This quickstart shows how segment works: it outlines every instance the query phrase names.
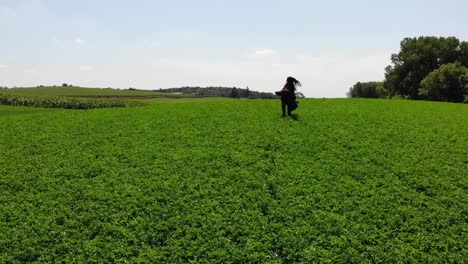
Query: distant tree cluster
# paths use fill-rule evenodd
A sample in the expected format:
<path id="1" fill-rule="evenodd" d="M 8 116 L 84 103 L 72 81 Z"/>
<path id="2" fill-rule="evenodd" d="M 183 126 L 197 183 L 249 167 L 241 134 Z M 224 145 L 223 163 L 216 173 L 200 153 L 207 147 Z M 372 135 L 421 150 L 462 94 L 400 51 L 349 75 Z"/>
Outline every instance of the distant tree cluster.
<path id="1" fill-rule="evenodd" d="M 239 98 L 262 99 L 270 99 L 277 98 L 277 96 L 271 93 L 252 91 L 247 87 L 246 89 L 234 87 L 181 87 L 179 88 L 159 89 L 158 92 L 177 93 L 188 94 L 197 97 L 222 97 Z"/>
<path id="2" fill-rule="evenodd" d="M 391 56 L 392 65 L 387 66 L 385 70 L 385 79 L 382 86 L 371 83 L 358 83 L 350 89 L 349 96 L 354 97 L 369 97 L 373 98 L 392 97 L 400 97 L 412 99 L 417 99 L 456 102 L 468 102 L 468 42 L 460 40 L 454 37 L 420 37 L 416 38 L 405 38 L 400 44 L 400 52 Z"/>
<path id="3" fill-rule="evenodd" d="M 348 97 L 352 97 L 357 98 L 355 97 L 368 98 L 382 98 L 386 97 L 386 91 L 385 93 L 383 82 L 358 82 L 352 87 L 351 87 L 348 93 Z"/>
<path id="4" fill-rule="evenodd" d="M 468 84 L 466 80 L 466 75 L 468 64 L 468 42 L 460 42 L 460 40 L 454 37 L 421 37 L 417 38 L 407 38 L 402 41 L 400 45 L 400 53 L 392 55 L 392 61 L 393 65 L 387 66 L 386 71 L 384 85 L 390 95 L 398 95 L 413 99 L 426 99 L 442 101 L 460 102 L 464 102 L 464 96 L 468 96 Z"/>
<path id="5" fill-rule="evenodd" d="M 295 94 L 297 98 L 305 98 L 305 95 L 304 94 L 300 92 L 296 92 Z"/>
<path id="6" fill-rule="evenodd" d="M 428 76 L 421 81 L 421 86 L 419 89 L 419 95 L 428 99 L 437 101 L 464 102 L 468 103 L 468 68 L 459 64 L 449 63 L 450 64 L 445 64 L 436 70 L 428 74 Z"/>

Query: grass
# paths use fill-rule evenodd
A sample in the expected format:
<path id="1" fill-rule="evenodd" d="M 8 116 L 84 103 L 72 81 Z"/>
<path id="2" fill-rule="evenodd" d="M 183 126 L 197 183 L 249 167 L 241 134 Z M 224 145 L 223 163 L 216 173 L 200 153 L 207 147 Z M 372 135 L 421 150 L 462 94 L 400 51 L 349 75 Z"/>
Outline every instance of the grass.
<path id="1" fill-rule="evenodd" d="M 295 118 L 280 118 L 280 102 L 273 100 L 235 100 L 219 99 L 152 99 L 150 105 L 132 108 L 95 109 L 86 111 L 6 106 L 0 106 L 0 262 L 65 262 L 232 263 L 344 263 L 444 262 L 462 263 L 467 259 L 468 185 L 468 109 L 466 105 L 396 100 L 337 99 L 302 100 Z"/>

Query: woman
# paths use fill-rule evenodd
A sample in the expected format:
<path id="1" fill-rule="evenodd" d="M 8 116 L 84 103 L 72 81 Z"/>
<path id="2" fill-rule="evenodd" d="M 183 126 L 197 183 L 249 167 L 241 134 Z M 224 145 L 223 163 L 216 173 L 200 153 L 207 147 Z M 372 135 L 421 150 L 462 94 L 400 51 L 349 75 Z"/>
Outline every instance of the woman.
<path id="1" fill-rule="evenodd" d="M 288 77 L 286 81 L 286 83 L 281 91 L 276 92 L 277 96 L 281 96 L 282 112 L 283 117 L 286 116 L 286 106 L 287 108 L 287 112 L 288 116 L 291 116 L 291 112 L 297 108 L 298 106 L 298 102 L 296 102 L 296 98 L 295 93 L 297 86 L 301 86 L 301 83 L 296 79 L 292 77 Z"/>

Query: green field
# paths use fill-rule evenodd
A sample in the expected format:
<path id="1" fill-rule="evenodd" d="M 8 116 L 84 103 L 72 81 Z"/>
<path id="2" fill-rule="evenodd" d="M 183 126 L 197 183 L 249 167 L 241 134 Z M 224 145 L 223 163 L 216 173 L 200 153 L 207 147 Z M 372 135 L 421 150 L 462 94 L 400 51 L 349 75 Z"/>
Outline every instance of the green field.
<path id="1" fill-rule="evenodd" d="M 241 100 L 213 98 L 209 99 L 151 99 L 151 104 L 142 107 L 77 110 L 7 106 L 0 106 L 0 263 L 27 262 L 106 263 L 445 263 L 464 263 L 468 258 L 468 105 L 401 100 L 357 99 L 304 99 L 293 118 L 280 118 L 280 100 Z"/>

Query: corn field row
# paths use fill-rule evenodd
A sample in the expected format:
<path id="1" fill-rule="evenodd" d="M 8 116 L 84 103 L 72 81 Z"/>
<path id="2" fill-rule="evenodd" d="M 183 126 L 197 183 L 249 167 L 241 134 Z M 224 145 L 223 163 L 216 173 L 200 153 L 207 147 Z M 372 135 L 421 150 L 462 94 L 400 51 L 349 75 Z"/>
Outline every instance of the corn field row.
<path id="1" fill-rule="evenodd" d="M 46 97 L 30 96 L 20 95 L 4 94 L 0 94 L 0 104 L 6 105 L 23 106 L 45 107 L 50 108 L 77 109 L 91 109 L 100 108 L 123 107 L 127 107 L 133 105 L 137 105 L 140 103 L 132 102 L 128 102 L 120 100 L 94 99 L 85 99 L 62 97 Z"/>

